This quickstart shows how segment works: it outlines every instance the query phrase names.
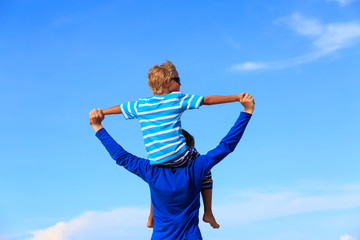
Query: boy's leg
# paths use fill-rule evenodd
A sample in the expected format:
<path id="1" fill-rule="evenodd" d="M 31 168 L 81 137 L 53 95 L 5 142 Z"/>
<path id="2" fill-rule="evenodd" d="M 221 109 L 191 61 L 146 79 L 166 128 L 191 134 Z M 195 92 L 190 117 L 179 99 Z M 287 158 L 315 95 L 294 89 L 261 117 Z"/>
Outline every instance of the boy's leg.
<path id="1" fill-rule="evenodd" d="M 147 227 L 149 228 L 153 228 L 154 223 L 153 216 L 153 206 L 151 201 L 150 213 L 148 218 Z"/>
<path id="2" fill-rule="evenodd" d="M 212 227 L 216 229 L 220 227 L 220 226 L 216 221 L 212 211 L 212 185 L 211 172 L 209 172 L 205 177 L 202 184 L 202 188 L 201 192 L 203 200 L 204 208 L 204 210 L 203 221 L 209 223 Z"/>

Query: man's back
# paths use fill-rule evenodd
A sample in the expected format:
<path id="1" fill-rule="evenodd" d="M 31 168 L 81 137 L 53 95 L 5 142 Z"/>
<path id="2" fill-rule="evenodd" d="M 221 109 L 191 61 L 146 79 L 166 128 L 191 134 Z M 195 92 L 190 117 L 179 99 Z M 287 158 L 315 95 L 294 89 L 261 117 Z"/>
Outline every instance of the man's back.
<path id="1" fill-rule="evenodd" d="M 170 169 L 171 168 L 153 167 L 152 175 L 148 182 L 150 188 L 153 207 L 154 228 L 153 233 L 153 239 L 201 239 L 201 234 L 198 226 L 199 220 L 200 197 L 201 185 L 203 175 L 194 168 L 195 164 L 189 163 L 186 167 Z"/>

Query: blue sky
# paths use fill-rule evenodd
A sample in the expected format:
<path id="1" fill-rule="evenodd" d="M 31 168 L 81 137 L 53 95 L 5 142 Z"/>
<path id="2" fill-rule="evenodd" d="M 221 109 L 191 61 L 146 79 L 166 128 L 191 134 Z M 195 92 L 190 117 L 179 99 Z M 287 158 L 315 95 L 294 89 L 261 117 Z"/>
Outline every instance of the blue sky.
<path id="1" fill-rule="evenodd" d="M 360 0 L 251 1 L 128 1 L 1 1 L 0 7 L 0 107 L 2 126 L 0 145 L 0 239 L 8 240 L 29 239 L 35 240 L 120 239 L 148 239 L 152 232 L 145 227 L 149 208 L 150 198 L 147 185 L 135 176 L 114 164 L 96 138 L 88 122 L 88 112 L 95 107 L 104 108 L 151 95 L 146 79 L 150 66 L 170 60 L 175 64 L 182 80 L 181 90 L 187 93 L 203 95 L 223 95 L 249 92 L 255 97 L 256 105 L 255 113 L 237 150 L 213 169 L 214 186 L 213 209 L 221 228 L 215 231 L 205 224 L 200 224 L 204 239 L 293 240 L 360 240 L 360 165 L 359 161 L 360 83 Z M 215 106 L 206 106 L 185 113 L 182 118 L 183 128 L 195 135 L 197 148 L 202 154 L 214 147 L 227 132 L 242 109 L 238 102 Z M 104 125 L 117 141 L 129 151 L 142 157 L 146 156 L 138 121 L 125 121 L 122 115 L 105 117 Z"/>

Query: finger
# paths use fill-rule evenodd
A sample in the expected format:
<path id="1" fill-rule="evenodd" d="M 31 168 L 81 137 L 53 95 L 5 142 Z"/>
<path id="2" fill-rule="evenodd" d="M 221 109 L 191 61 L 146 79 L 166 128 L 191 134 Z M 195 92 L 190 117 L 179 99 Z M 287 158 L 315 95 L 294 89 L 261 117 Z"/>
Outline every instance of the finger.
<path id="1" fill-rule="evenodd" d="M 240 101 L 242 101 L 244 99 L 245 93 L 241 93 L 240 96 Z"/>

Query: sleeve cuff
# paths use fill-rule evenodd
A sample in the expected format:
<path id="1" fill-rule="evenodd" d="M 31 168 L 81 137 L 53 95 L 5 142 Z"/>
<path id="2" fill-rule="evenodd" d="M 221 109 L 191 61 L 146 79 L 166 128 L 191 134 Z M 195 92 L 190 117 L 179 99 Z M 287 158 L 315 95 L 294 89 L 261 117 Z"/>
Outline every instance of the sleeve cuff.
<path id="1" fill-rule="evenodd" d="M 247 118 L 251 118 L 252 114 L 250 114 L 246 112 L 242 111 L 240 114 L 240 116 Z"/>
<path id="2" fill-rule="evenodd" d="M 124 108 L 123 104 L 120 104 L 120 109 L 122 113 L 122 114 L 127 121 L 128 119 L 128 117 L 125 111 L 124 112 Z"/>
<path id="3" fill-rule="evenodd" d="M 106 128 L 102 128 L 96 132 L 95 135 L 96 137 L 100 139 L 102 135 L 103 135 L 108 132 L 104 129 Z"/>
<path id="4" fill-rule="evenodd" d="M 200 96 L 196 103 L 195 108 L 195 109 L 199 109 L 199 108 L 201 105 L 201 103 L 204 98 L 203 96 Z"/>

